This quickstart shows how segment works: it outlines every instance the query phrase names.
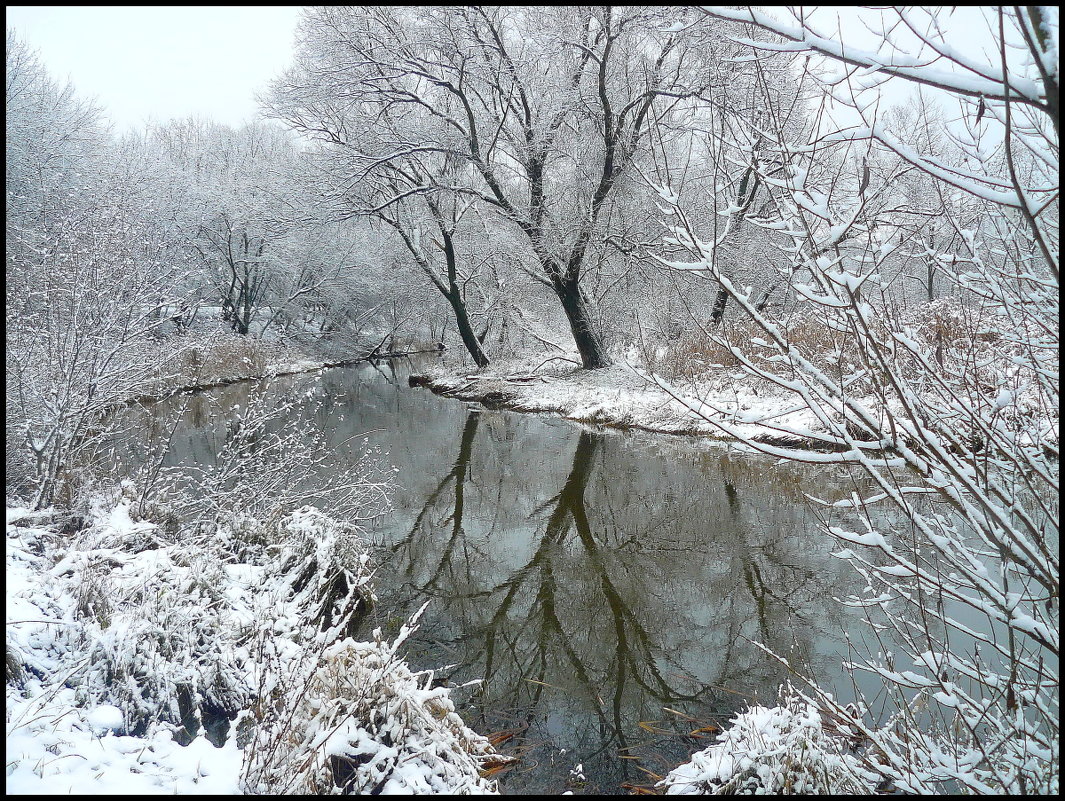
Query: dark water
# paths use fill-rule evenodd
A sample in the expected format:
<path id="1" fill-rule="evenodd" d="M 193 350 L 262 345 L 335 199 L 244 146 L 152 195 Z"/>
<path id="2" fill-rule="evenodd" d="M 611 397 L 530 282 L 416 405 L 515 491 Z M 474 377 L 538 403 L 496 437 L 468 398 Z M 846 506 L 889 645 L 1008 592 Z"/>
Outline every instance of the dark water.
<path id="1" fill-rule="evenodd" d="M 625 785 L 647 785 L 710 741 L 706 727 L 721 725 L 746 702 L 772 702 L 788 671 L 751 643 L 758 640 L 848 698 L 852 692 L 839 671 L 845 632 L 859 633 L 858 619 L 832 599 L 854 592 L 855 574 L 829 554 L 838 547 L 819 531 L 818 517 L 802 493 L 828 499 L 847 497 L 855 487 L 851 476 L 836 469 L 786 465 L 685 438 L 593 430 L 554 418 L 491 411 L 407 387 L 407 367 L 348 367 L 259 385 L 239 384 L 194 398 L 173 441 L 173 461 L 209 461 L 217 450 L 218 422 L 232 403 L 246 404 L 248 393 L 297 388 L 306 393 L 303 411 L 337 448 L 329 469 L 344 470 L 352 454 L 351 435 L 365 432 L 397 469 L 393 512 L 367 534 L 379 547 L 378 606 L 365 631 L 380 626 L 389 637 L 425 600 L 431 602 L 405 654 L 414 668 L 436 668 L 438 679 L 454 686 L 480 679 L 481 684 L 454 690 L 456 702 L 467 724 L 498 741 L 500 750 L 522 759 L 497 777 L 505 793 L 626 793 Z M 581 764 L 584 782 L 570 775 Z"/>

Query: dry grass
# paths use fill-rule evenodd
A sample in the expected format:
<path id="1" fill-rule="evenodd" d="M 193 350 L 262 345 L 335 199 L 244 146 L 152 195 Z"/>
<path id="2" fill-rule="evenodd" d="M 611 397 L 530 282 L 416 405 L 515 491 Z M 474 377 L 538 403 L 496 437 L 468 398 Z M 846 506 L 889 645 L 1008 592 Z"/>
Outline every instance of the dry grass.
<path id="1" fill-rule="evenodd" d="M 161 359 L 154 383 L 157 389 L 170 389 L 181 387 L 204 386 L 226 381 L 263 376 L 273 367 L 280 363 L 295 361 L 303 357 L 299 352 L 275 342 L 267 342 L 251 337 L 222 332 L 207 336 L 178 338 L 163 344 L 163 351 L 173 354 L 171 358 Z"/>
<path id="2" fill-rule="evenodd" d="M 247 792 L 278 794 L 437 794 L 493 792 L 495 784 L 482 778 L 482 770 L 505 759 L 496 754 L 487 740 L 464 726 L 444 688 L 432 688 L 432 674 L 413 674 L 396 652 L 412 628 L 404 626 L 395 641 L 356 642 L 345 638 L 316 654 L 308 650 L 296 664 L 279 658 L 266 673 L 252 714 L 257 730 L 254 741 L 246 748 L 243 783 Z"/>
<path id="3" fill-rule="evenodd" d="M 752 320 L 728 321 L 715 329 L 696 329 L 687 331 L 669 345 L 656 366 L 671 380 L 686 379 L 693 382 L 706 379 L 720 372 L 740 368 L 743 363 L 733 348 L 748 356 L 758 356 L 772 353 L 773 349 L 755 343 L 769 338 Z M 791 346 L 796 348 L 805 356 L 815 361 L 826 361 L 829 354 L 848 354 L 849 334 L 831 329 L 823 321 L 812 316 L 797 316 L 781 324 L 781 328 Z M 834 364 L 844 364 L 844 360 L 836 358 Z"/>
<path id="4" fill-rule="evenodd" d="M 1001 341 L 1001 334 L 989 328 L 988 322 L 979 309 L 968 307 L 950 299 L 941 299 L 910 310 L 892 310 L 875 317 L 870 334 L 882 343 L 892 344 L 892 332 L 905 332 L 935 358 L 943 359 L 947 353 L 964 354 L 985 353 Z M 750 319 L 726 320 L 719 327 L 688 330 L 660 351 L 657 358 L 649 359 L 651 368 L 672 380 L 704 381 L 742 366 L 742 361 L 730 347 L 735 348 L 758 363 L 760 357 L 776 353 L 776 348 L 755 344 L 770 337 Z M 776 321 L 789 345 L 836 380 L 867 368 L 858 345 L 858 333 L 853 330 L 839 330 L 826 315 L 807 312 Z M 874 371 L 868 378 L 864 387 L 855 385 L 854 390 L 868 389 L 868 380 L 876 380 Z M 773 369 L 788 371 L 779 361 Z"/>
<path id="5" fill-rule="evenodd" d="M 948 299 L 941 299 L 922 305 L 912 316 L 912 323 L 922 341 L 933 346 L 940 344 L 961 348 L 982 343 L 993 343 L 1001 340 L 1001 333 L 988 328 L 985 316 L 979 309 L 969 307 Z"/>

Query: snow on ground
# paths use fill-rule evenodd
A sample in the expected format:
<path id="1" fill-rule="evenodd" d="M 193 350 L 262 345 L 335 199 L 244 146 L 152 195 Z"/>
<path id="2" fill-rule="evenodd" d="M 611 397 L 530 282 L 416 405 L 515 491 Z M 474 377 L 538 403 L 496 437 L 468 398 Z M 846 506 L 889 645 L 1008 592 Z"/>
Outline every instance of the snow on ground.
<path id="1" fill-rule="evenodd" d="M 7 631 L 8 677 L 6 688 L 6 789 L 13 794 L 237 794 L 242 755 L 232 740 L 219 750 L 202 737 L 183 748 L 176 743 L 168 726 L 155 726 L 141 737 L 124 736 L 125 714 L 113 704 L 79 702 L 77 688 L 64 685 L 63 676 L 76 672 L 78 663 L 87 657 L 72 650 L 73 630 L 79 628 L 76 597 L 64 583 L 47 580 L 54 566 L 51 557 L 58 538 L 46 514 L 7 508 Z"/>
<path id="2" fill-rule="evenodd" d="M 635 356 L 604 369 L 582 370 L 577 353 L 573 352 L 562 355 L 539 355 L 493 361 L 486 369 L 475 371 L 441 363 L 427 371 L 425 384 L 435 391 L 464 400 L 475 400 L 519 411 L 556 414 L 575 421 L 679 435 L 695 435 L 736 444 L 745 439 L 775 445 L 824 447 L 827 427 L 799 396 L 738 369 L 724 369 L 694 383 L 670 382 L 641 368 Z M 1024 435 L 1052 445 L 1058 441 L 1058 418 L 1033 404 L 1017 401 L 1018 414 L 1035 418 L 1034 433 Z M 849 403 L 865 408 L 873 418 L 886 417 L 879 400 L 872 396 L 851 396 Z M 896 397 L 888 401 L 893 417 L 904 420 L 908 417 Z"/>
<path id="3" fill-rule="evenodd" d="M 8 792 L 34 794 L 237 794 L 245 791 L 276 792 L 282 783 L 294 782 L 327 793 L 341 780 L 357 793 L 379 787 L 398 792 L 496 792 L 495 783 L 481 778 L 480 771 L 501 761 L 484 738 L 467 728 L 455 712 L 446 688 L 431 687 L 432 673 L 412 673 L 397 653 L 408 626 L 397 640 L 360 643 L 344 636 L 348 612 L 366 588 L 373 569 L 347 530 L 309 506 L 257 529 L 246 520 L 206 541 L 167 540 L 153 522 L 133 520 L 127 497 L 96 506 L 88 527 L 72 535 L 61 532 L 57 514 L 7 508 L 6 774 Z M 176 699 L 184 691 L 201 712 L 209 701 L 238 715 L 220 749 L 200 735 L 184 746 L 175 741 L 189 712 Z M 255 744 L 249 756 L 241 748 L 250 736 Z M 349 566 L 344 572 L 337 568 L 338 553 Z"/>
<path id="4" fill-rule="evenodd" d="M 7 690 L 7 793 L 11 794 L 106 795 L 119 794 L 208 794 L 227 795 L 238 794 L 243 755 L 232 738 L 219 750 L 201 736 L 184 748 L 175 742 L 170 731 L 159 727 L 142 737 L 122 736 L 107 725 L 100 725 L 101 706 L 90 710 L 77 708 L 73 689 L 58 690 L 42 703 L 43 690 L 38 683 L 27 687 L 28 700 Z"/>
<path id="5" fill-rule="evenodd" d="M 735 438 L 703 417 L 723 421 L 738 432 L 767 442 L 782 443 L 799 442 L 798 436 L 781 434 L 780 428 L 797 432 L 825 430 L 808 409 L 798 407 L 793 396 L 785 396 L 754 385 L 749 376 L 741 375 L 687 389 L 673 388 L 676 398 L 636 367 L 624 362 L 604 369 L 584 370 L 578 367 L 576 354 L 567 354 L 566 360 L 557 359 L 544 366 L 544 357 L 499 360 L 480 372 L 457 371 L 453 366 L 436 366 L 428 375 L 430 388 L 462 399 L 479 400 L 486 396 L 506 407 L 525 412 L 554 413 L 571 420 L 674 434 L 695 435 L 730 441 Z"/>

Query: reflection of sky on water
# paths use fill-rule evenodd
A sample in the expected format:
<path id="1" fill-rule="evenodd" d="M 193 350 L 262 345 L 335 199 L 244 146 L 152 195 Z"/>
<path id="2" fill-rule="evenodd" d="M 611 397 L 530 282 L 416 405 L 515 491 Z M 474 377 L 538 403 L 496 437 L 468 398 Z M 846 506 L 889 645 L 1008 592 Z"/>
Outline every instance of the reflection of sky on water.
<path id="1" fill-rule="evenodd" d="M 684 439 L 642 434 L 598 433 L 555 419 L 479 409 L 406 387 L 405 371 L 363 366 L 273 382 L 273 388 L 298 388 L 307 395 L 305 407 L 335 449 L 327 469 L 343 471 L 366 433 L 398 468 L 393 513 L 369 533 L 381 550 L 377 581 L 381 602 L 366 630 L 381 625 L 389 636 L 425 599 L 432 602 L 407 652 L 415 668 L 448 666 L 436 674 L 454 685 L 481 678 L 482 686 L 457 691 L 467 721 L 481 731 L 520 731 L 500 746 L 522 754 L 521 766 L 501 778 L 508 792 L 562 792 L 570 768 L 582 762 L 588 791 L 621 792 L 621 783 L 651 784 L 641 767 L 660 774 L 707 740 L 676 736 L 727 717 L 747 698 L 771 703 L 787 671 L 749 643 L 754 639 L 810 669 L 821 682 L 838 683 L 842 626 L 856 631 L 858 615 L 841 609 L 832 599 L 855 591 L 853 572 L 828 555 L 839 547 L 822 534 L 802 492 L 829 499 L 850 495 L 851 478 L 838 470 L 784 465 Z M 252 385 L 243 383 L 193 400 L 174 439 L 174 460 L 206 461 L 216 453 L 226 407 L 245 402 Z M 839 683 L 836 695 L 848 699 L 853 691 Z"/>

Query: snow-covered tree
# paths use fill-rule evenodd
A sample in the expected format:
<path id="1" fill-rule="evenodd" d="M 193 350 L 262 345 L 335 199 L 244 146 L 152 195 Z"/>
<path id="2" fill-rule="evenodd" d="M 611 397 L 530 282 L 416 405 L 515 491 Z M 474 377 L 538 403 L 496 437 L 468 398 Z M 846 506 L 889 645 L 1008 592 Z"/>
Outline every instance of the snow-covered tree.
<path id="1" fill-rule="evenodd" d="M 756 335 L 742 344 L 711 334 L 750 373 L 788 392 L 820 422 L 816 430 L 762 422 L 825 447 L 825 452 L 787 449 L 753 441 L 709 403 L 694 411 L 761 452 L 798 461 L 860 465 L 879 487 L 873 494 L 822 504 L 861 512 L 864 531 L 825 524 L 864 581 L 864 589 L 844 601 L 865 608 L 882 649 L 849 665 L 882 677 L 896 704 L 886 720 L 863 717 L 814 686 L 815 698 L 862 740 L 864 760 L 895 787 L 908 792 L 1055 793 L 1058 785 L 1058 651 L 1059 633 L 1058 470 L 1059 344 L 1058 255 L 1058 23 L 1056 10 L 1033 7 L 982 11 L 998 57 L 982 58 L 955 44 L 947 11 L 896 10 L 877 23 L 881 47 L 866 51 L 820 34 L 801 13 L 772 15 L 753 9 L 707 9 L 708 18 L 748 25 L 743 41 L 761 65 L 789 54 L 800 70 L 809 56 L 826 57 L 843 72 L 818 77 L 825 94 L 816 125 L 790 131 L 771 103 L 759 135 L 774 158 L 754 161 L 753 170 L 771 197 L 770 209 L 749 221 L 785 238 L 779 268 L 800 302 L 830 334 L 831 352 L 811 350 L 789 318 L 761 305 L 757 292 L 732 280 L 721 253 L 728 239 L 703 240 L 699 217 L 668 188 L 661 190 L 673 230 L 668 246 L 689 253 L 664 259 L 673 267 L 713 278 L 752 322 Z M 936 138 L 900 137 L 880 117 L 868 89 L 889 76 L 920 85 L 949 105 L 951 150 L 935 151 Z M 965 296 L 969 314 L 953 328 L 931 331 L 897 305 L 890 284 L 899 257 L 920 258 L 940 288 Z M 858 124 L 837 130 L 829 124 L 828 100 L 850 105 Z M 922 214 L 935 214 L 938 233 L 917 246 L 912 220 Z M 898 191 L 909 173 L 934 194 Z M 891 526 L 885 507 L 901 513 L 905 526 Z"/>
<path id="2" fill-rule="evenodd" d="M 51 505 L 75 470 L 84 465 L 97 443 L 101 417 L 115 404 L 134 395 L 158 364 L 146 355 L 147 335 L 161 327 L 179 266 L 170 250 L 166 228 L 157 218 L 145 163 L 130 163 L 109 137 L 97 108 L 51 80 L 35 56 L 9 34 L 7 65 L 7 182 L 8 210 L 6 282 L 7 320 L 6 374 L 8 383 L 6 423 L 9 488 L 31 497 L 33 507 Z"/>
<path id="3" fill-rule="evenodd" d="M 6 158 L 5 171 L 8 231 L 7 246 L 10 251 L 23 237 L 19 231 L 33 224 L 40 224 L 49 211 L 56 209 L 83 185 L 81 170 L 88 170 L 89 159 L 100 154 L 105 132 L 102 109 L 94 103 L 76 95 L 72 84 L 61 85 L 51 78 L 37 55 L 9 29 L 7 33 L 5 125 L 6 131 Z"/>
<path id="4" fill-rule="evenodd" d="M 289 137 L 277 127 L 254 122 L 235 129 L 201 120 L 185 119 L 152 128 L 147 145 L 157 151 L 172 183 L 187 187 L 182 237 L 197 266 L 200 300 L 221 308 L 221 319 L 238 334 L 248 334 L 286 306 L 317 289 L 323 278 L 308 264 L 293 264 L 281 241 L 295 228 L 302 228 L 292 208 L 292 181 L 296 152 Z"/>
<path id="5" fill-rule="evenodd" d="M 445 296 L 454 295 L 453 281 L 462 271 L 451 256 L 458 217 L 473 207 L 519 238 L 529 258 L 528 272 L 558 299 L 585 367 L 602 367 L 610 362 L 584 282 L 600 261 L 614 223 L 609 212 L 620 195 L 643 192 L 633 168 L 647 149 L 660 120 L 671 112 L 678 99 L 696 93 L 707 82 L 703 50 L 668 13 L 652 8 L 374 8 L 314 8 L 303 17 L 296 66 L 274 86 L 268 112 L 323 144 L 339 165 L 334 188 L 352 209 L 387 214 Z M 424 205 L 411 222 L 409 208 L 416 198 Z M 447 267 L 431 266 L 438 249 Z"/>

